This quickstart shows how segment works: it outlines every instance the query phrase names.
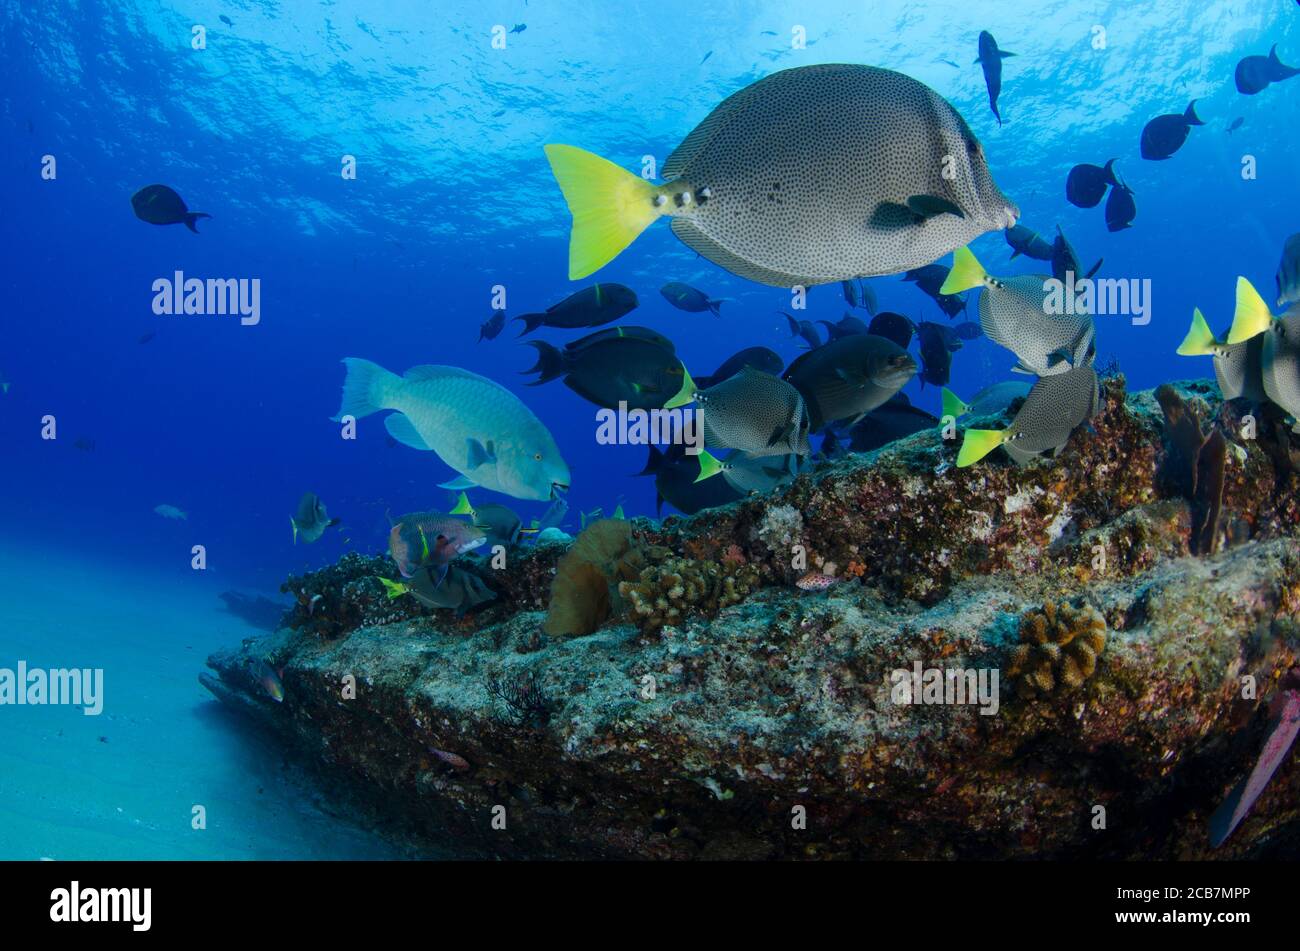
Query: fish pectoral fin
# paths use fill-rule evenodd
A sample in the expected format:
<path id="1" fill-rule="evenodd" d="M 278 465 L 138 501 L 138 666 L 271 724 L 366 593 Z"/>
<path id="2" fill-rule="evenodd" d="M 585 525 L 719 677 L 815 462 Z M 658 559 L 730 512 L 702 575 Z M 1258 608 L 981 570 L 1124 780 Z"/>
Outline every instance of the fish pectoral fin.
<path id="1" fill-rule="evenodd" d="M 385 418 L 385 427 L 391 436 L 398 442 L 411 448 L 423 451 L 430 451 L 431 448 L 420 435 L 408 417 L 401 413 L 394 413 Z"/>
<path id="2" fill-rule="evenodd" d="M 1022 361 L 1016 363 L 1009 372 L 1035 376 L 1037 375 L 1033 370 L 1029 368 Z"/>
<path id="3" fill-rule="evenodd" d="M 1072 358 L 1072 351 L 1068 348 L 1063 347 L 1051 352 L 1047 356 L 1047 365 L 1049 369 L 1057 366 L 1062 363 L 1070 363 Z"/>
<path id="4" fill-rule="evenodd" d="M 496 458 L 493 449 L 493 443 L 489 442 L 486 446 L 472 437 L 467 437 L 466 441 L 467 447 L 467 468 L 473 470 L 485 464 L 495 464 Z"/>
<path id="5" fill-rule="evenodd" d="M 922 220 L 927 220 L 942 214 L 951 214 L 959 218 L 966 218 L 965 213 L 959 206 L 950 200 L 940 196 L 928 195 L 913 195 L 907 201 L 907 206 L 916 217 Z"/>

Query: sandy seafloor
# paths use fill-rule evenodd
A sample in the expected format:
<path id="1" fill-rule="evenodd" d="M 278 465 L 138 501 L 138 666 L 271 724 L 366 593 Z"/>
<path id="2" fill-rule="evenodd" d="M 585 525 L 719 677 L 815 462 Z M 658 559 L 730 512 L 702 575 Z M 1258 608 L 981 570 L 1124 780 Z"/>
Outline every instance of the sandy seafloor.
<path id="1" fill-rule="evenodd" d="M 213 579 L 153 580 L 110 562 L 71 562 L 66 555 L 0 547 L 0 666 L 12 669 L 23 659 L 32 667 L 104 667 L 105 706 L 100 716 L 87 716 L 77 707 L 0 706 L 0 860 L 299 859 L 364 859 L 397 857 L 382 841 L 321 811 L 310 788 L 293 778 L 276 746 L 219 705 L 196 680 L 209 651 L 260 633 L 223 609 Z M 191 829 L 193 805 L 206 806 L 207 829 Z"/>

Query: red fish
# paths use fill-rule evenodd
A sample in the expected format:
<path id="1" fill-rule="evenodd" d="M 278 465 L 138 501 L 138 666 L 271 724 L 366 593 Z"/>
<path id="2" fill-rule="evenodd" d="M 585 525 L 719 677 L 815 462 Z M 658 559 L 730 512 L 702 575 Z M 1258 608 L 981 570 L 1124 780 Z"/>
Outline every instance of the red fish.
<path id="1" fill-rule="evenodd" d="M 1227 839 L 1250 810 L 1263 791 L 1300 732 L 1300 684 L 1281 691 L 1273 704 L 1276 713 L 1269 725 L 1269 732 L 1262 751 L 1249 777 L 1235 788 L 1210 818 L 1209 826 L 1211 846 L 1218 847 Z M 1296 678 L 1288 677 L 1293 683 Z"/>
<path id="2" fill-rule="evenodd" d="M 795 582 L 795 586 L 804 591 L 817 592 L 824 591 L 839 582 L 838 578 L 813 571 L 810 571 Z"/>

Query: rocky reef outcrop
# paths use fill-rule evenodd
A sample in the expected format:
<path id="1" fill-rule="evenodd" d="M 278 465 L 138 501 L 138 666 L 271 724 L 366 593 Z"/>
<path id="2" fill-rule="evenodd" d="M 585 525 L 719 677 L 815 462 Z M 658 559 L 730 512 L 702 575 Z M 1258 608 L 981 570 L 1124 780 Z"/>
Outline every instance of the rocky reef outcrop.
<path id="1" fill-rule="evenodd" d="M 1300 855 L 1300 765 L 1290 759 L 1224 846 L 1212 849 L 1206 819 L 1228 791 L 1252 767 L 1274 687 L 1300 655 L 1300 477 L 1292 437 L 1270 417 L 1220 402 L 1211 382 L 1178 383 L 1173 390 L 1200 428 L 1199 483 L 1184 471 L 1188 428 L 1176 431 L 1151 391 L 1126 396 L 1122 377 L 1106 380 L 1103 412 L 1061 454 L 1023 468 L 994 457 L 966 470 L 954 466 L 958 440 L 925 431 L 876 451 L 815 468 L 790 486 L 691 518 L 630 522 L 629 543 L 647 562 L 608 580 L 614 596 L 599 628 L 584 636 L 546 634 L 547 606 L 564 544 L 521 550 L 501 570 L 480 569 L 498 598 L 461 619 L 410 600 L 388 601 L 377 575 L 393 575 L 386 559 L 347 555 L 336 567 L 289 581 L 284 586 L 299 602 L 277 633 L 213 655 L 202 680 L 222 700 L 278 730 L 288 746 L 320 766 L 319 777 L 413 849 L 462 856 L 607 858 L 1210 858 Z M 284 700 L 277 703 L 253 676 L 261 662 L 279 671 Z M 810 571 L 840 580 L 823 593 L 804 592 L 793 583 Z M 1215 465 L 1200 464 L 1201 445 L 1213 445 Z"/>

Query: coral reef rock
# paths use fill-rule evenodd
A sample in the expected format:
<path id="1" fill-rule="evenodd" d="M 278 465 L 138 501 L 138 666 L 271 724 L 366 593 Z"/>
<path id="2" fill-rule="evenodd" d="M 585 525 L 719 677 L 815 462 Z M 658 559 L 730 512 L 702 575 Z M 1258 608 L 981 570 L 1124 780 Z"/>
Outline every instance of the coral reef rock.
<path id="1" fill-rule="evenodd" d="M 1293 465 L 1297 437 L 1271 424 L 1248 434 L 1211 382 L 1174 384 L 1179 401 L 1197 403 L 1196 430 L 1175 450 L 1153 392 L 1127 394 L 1122 376 L 1105 380 L 1102 412 L 1052 460 L 955 468 L 957 443 L 932 429 L 804 473 L 787 487 L 687 518 L 637 519 L 585 541 L 538 545 L 512 553 L 507 569 L 484 572 L 498 599 L 465 619 L 386 601 L 374 576 L 392 572 L 384 560 L 348 556 L 337 566 L 285 584 L 300 603 L 284 629 L 213 655 L 200 679 L 221 700 L 277 732 L 295 758 L 317 764 L 326 794 L 417 854 L 496 857 L 725 858 L 1300 858 L 1300 757 L 1288 756 L 1232 837 L 1213 850 L 1206 820 L 1258 758 L 1281 677 L 1300 660 L 1300 476 Z M 1219 503 L 1223 545 L 1202 547 L 1188 468 L 1202 419 L 1213 420 L 1225 442 Z M 546 624 L 564 590 L 558 578 L 581 565 L 577 596 L 607 597 L 576 624 Z M 249 658 L 268 659 L 280 673 L 284 701 L 276 703 L 249 673 Z M 823 592 L 798 590 L 795 579 L 814 571 L 840 580 Z M 979 686 L 964 693 L 899 688 L 942 680 Z M 1181 486 L 1159 475 L 1181 471 Z"/>

